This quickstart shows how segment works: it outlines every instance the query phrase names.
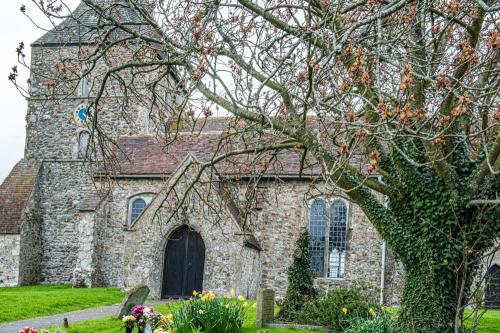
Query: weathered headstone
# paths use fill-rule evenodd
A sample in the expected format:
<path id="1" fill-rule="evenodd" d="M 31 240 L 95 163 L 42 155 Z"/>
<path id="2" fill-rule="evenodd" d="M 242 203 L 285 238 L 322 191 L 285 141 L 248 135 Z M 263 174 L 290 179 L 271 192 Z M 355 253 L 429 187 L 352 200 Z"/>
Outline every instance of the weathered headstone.
<path id="1" fill-rule="evenodd" d="M 265 324 L 273 321 L 274 317 L 275 295 L 274 290 L 268 289 L 260 289 L 257 294 L 257 306 L 256 323 L 258 328 L 261 328 Z"/>
<path id="2" fill-rule="evenodd" d="M 136 305 L 142 305 L 148 297 L 150 290 L 146 285 L 140 285 L 133 288 L 127 292 L 119 308 L 118 317 L 120 320 L 125 316 L 130 315 L 132 307 Z"/>

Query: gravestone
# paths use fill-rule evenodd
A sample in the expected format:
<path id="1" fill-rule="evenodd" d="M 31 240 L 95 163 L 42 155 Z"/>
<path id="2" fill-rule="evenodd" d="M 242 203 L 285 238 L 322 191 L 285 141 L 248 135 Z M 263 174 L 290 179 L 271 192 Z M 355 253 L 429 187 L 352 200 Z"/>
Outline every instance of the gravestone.
<path id="1" fill-rule="evenodd" d="M 274 290 L 268 289 L 260 289 L 257 294 L 257 306 L 256 323 L 258 328 L 264 327 L 264 324 L 271 322 L 274 320 L 275 293 Z"/>
<path id="2" fill-rule="evenodd" d="M 125 316 L 130 315 L 132 307 L 136 305 L 143 305 L 149 294 L 150 290 L 146 285 L 140 285 L 133 288 L 127 292 L 119 308 L 119 311 L 117 316 L 120 320 Z"/>

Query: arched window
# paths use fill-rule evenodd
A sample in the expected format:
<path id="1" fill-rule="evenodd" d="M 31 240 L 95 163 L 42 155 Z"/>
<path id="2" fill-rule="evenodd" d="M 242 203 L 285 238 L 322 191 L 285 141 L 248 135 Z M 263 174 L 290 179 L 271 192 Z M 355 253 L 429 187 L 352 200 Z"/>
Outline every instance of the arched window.
<path id="1" fill-rule="evenodd" d="M 142 213 L 144 210 L 146 206 L 146 204 L 145 200 L 141 198 L 138 198 L 133 200 L 131 207 L 130 224 L 134 223 Z"/>
<path id="2" fill-rule="evenodd" d="M 82 131 L 79 133 L 78 140 L 78 158 L 84 158 L 86 157 L 89 146 L 90 140 L 90 133 L 87 131 Z"/>
<path id="3" fill-rule="evenodd" d="M 310 247 L 312 268 L 318 277 L 339 278 L 343 278 L 344 274 L 346 243 L 347 225 L 347 203 L 341 199 L 334 200 L 330 203 L 322 199 L 315 199 L 310 206 L 309 227 L 311 239 Z"/>

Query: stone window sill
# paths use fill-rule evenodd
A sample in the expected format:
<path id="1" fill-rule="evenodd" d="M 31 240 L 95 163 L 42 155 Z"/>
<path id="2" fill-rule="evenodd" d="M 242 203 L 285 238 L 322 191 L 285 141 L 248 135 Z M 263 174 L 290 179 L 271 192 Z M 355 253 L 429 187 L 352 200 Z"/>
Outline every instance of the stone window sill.
<path id="1" fill-rule="evenodd" d="M 335 281 L 341 282 L 345 281 L 345 278 L 336 278 L 320 277 L 322 278 L 317 278 L 314 280 L 321 282 L 337 282 Z"/>

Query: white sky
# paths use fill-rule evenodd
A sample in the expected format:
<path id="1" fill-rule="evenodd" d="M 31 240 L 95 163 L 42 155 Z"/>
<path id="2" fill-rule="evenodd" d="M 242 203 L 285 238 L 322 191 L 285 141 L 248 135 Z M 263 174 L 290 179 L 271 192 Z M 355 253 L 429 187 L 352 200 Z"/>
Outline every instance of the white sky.
<path id="1" fill-rule="evenodd" d="M 29 44 L 43 34 L 43 31 L 37 28 L 18 10 L 23 3 L 27 8 L 27 13 L 31 13 L 37 23 L 39 22 L 44 23 L 43 17 L 37 10 L 31 0 L 2 0 L 2 7 L 0 11 L 0 98 L 0 184 L 18 160 L 23 157 L 25 140 L 25 118 L 27 107 L 27 102 L 7 78 L 10 71 L 11 67 L 17 63 L 17 58 L 15 50 L 20 41 L 24 41 L 27 47 L 26 52 L 28 58 L 30 53 Z M 72 9 L 76 8 L 79 0 L 65 0 L 65 3 Z M 27 76 L 27 71 L 23 70 L 21 80 L 25 83 Z"/>

